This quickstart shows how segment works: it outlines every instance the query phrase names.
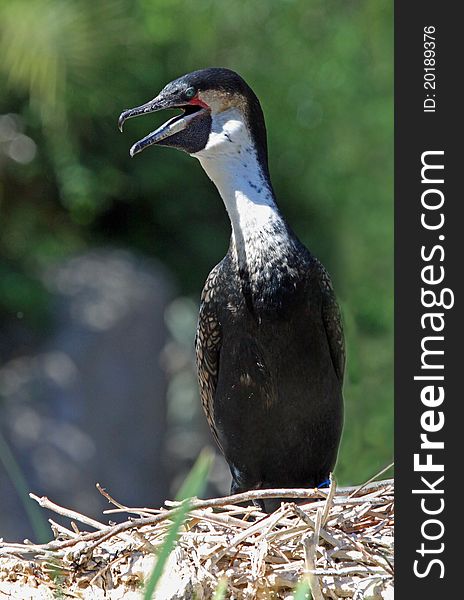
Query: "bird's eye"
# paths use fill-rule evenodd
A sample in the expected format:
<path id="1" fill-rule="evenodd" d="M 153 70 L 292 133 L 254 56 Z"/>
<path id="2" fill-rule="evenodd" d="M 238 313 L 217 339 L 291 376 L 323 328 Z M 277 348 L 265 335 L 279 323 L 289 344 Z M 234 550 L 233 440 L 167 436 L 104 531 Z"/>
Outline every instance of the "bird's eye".
<path id="1" fill-rule="evenodd" d="M 187 99 L 192 99 L 196 94 L 196 89 L 193 87 L 188 87 L 185 92 L 185 97 L 186 95 Z"/>

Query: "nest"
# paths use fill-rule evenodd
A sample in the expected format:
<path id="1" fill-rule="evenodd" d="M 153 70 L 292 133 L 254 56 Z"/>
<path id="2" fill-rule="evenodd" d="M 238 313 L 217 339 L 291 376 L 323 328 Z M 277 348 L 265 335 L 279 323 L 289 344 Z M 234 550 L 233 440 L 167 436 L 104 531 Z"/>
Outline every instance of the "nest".
<path id="1" fill-rule="evenodd" d="M 156 590 L 155 598 L 161 600 L 213 598 L 219 584 L 227 591 L 221 597 L 239 599 L 292 599 L 296 585 L 303 577 L 308 583 L 314 600 L 346 598 L 376 600 L 393 599 L 393 548 L 394 488 L 393 479 L 353 488 L 336 488 L 335 482 L 326 490 L 260 490 L 212 500 L 194 500 Z M 132 508 L 121 505 L 99 486 L 99 491 L 115 506 L 105 513 L 126 515 L 127 521 L 106 524 L 59 506 L 44 497 L 31 496 L 42 506 L 67 519 L 68 527 L 49 519 L 55 539 L 46 544 L 0 542 L 0 591 L 15 598 L 52 599 L 58 594 L 63 598 L 83 598 L 140 599 L 168 530 L 179 509 L 179 503 L 168 502 L 160 509 Z M 267 515 L 249 503 L 253 500 L 272 497 L 287 498 L 274 513 Z"/>

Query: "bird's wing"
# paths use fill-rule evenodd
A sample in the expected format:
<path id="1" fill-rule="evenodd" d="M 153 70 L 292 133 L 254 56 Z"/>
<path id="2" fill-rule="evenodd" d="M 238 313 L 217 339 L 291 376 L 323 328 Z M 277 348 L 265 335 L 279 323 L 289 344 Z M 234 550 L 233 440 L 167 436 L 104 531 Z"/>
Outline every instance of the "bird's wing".
<path id="1" fill-rule="evenodd" d="M 197 331 L 195 341 L 196 360 L 201 400 L 210 428 L 217 444 L 222 451 L 214 419 L 214 399 L 218 378 L 220 352 L 222 340 L 220 324 L 217 314 L 215 295 L 217 280 L 221 266 L 220 262 L 209 274 L 202 292 Z"/>
<path id="2" fill-rule="evenodd" d="M 322 316 L 333 364 L 338 378 L 341 384 L 343 384 L 346 357 L 344 336 L 341 313 L 339 306 L 336 300 L 331 280 L 329 275 L 324 266 L 316 259 L 322 295 Z"/>

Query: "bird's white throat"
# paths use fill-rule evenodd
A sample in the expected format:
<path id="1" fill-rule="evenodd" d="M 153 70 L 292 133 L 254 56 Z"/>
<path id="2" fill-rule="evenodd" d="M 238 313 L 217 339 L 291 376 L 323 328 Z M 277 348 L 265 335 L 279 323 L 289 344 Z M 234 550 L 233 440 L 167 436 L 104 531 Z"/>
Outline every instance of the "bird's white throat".
<path id="1" fill-rule="evenodd" d="M 244 253 L 249 260 L 251 253 L 262 253 L 263 247 L 270 243 L 274 244 L 279 241 L 274 237 L 280 232 L 286 232 L 286 225 L 276 205 L 272 191 L 260 163 L 250 134 L 241 112 L 237 109 L 231 109 L 214 116 L 208 143 L 204 149 L 192 156 L 198 158 L 204 170 L 216 186 L 225 204 L 232 226 L 233 239 L 239 258 Z"/>

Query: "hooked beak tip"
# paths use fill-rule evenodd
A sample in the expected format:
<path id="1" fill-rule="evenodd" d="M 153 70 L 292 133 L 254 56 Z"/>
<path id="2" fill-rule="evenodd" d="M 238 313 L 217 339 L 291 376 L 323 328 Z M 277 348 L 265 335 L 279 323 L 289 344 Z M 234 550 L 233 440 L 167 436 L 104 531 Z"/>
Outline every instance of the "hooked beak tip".
<path id="1" fill-rule="evenodd" d="M 126 119 L 126 117 L 127 111 L 125 111 L 119 116 L 118 123 L 118 128 L 120 132 L 123 132 L 123 126 Z"/>
<path id="2" fill-rule="evenodd" d="M 120 115 L 118 121 L 118 127 L 121 132 L 123 131 L 123 126 L 126 120 L 130 118 L 135 117 L 147 113 L 153 112 L 162 108 L 157 106 L 156 97 L 155 99 L 141 106 L 124 110 Z"/>

